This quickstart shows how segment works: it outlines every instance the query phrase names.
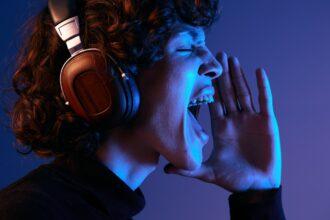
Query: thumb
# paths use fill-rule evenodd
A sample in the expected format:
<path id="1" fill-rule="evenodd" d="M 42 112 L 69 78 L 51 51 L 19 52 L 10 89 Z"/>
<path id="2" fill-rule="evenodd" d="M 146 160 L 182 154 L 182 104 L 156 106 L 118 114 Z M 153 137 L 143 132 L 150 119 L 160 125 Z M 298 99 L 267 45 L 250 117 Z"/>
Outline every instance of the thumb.
<path id="1" fill-rule="evenodd" d="M 201 167 L 194 170 L 188 170 L 180 169 L 174 166 L 173 164 L 169 163 L 164 167 L 164 172 L 168 174 L 177 174 L 182 176 L 195 178 L 202 179 L 202 178 L 204 175 L 204 166 L 202 165 Z"/>

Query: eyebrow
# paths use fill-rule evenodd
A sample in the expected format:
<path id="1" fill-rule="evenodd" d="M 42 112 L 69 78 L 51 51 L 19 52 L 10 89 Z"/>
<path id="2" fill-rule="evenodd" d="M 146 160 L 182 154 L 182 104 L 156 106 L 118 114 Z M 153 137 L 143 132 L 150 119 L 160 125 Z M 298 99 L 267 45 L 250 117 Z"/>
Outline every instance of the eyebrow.
<path id="1" fill-rule="evenodd" d="M 189 30 L 183 29 L 181 30 L 180 30 L 174 33 L 177 34 L 187 34 L 191 36 L 194 41 L 198 40 L 199 38 L 200 40 L 198 32 L 195 30 Z M 205 39 L 204 37 L 203 40 Z"/>

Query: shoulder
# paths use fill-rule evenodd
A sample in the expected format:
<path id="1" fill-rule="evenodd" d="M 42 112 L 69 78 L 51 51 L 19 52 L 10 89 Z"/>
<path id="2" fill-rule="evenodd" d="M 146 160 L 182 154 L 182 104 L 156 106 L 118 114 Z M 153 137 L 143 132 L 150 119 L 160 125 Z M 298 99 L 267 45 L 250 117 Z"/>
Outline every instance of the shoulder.
<path id="1" fill-rule="evenodd" d="M 26 175 L 15 181 L 10 184 L 4 188 L 0 190 L 0 199 L 4 198 L 2 197 L 7 197 L 13 194 L 18 194 L 23 191 L 26 192 L 31 192 L 42 191 L 44 185 L 47 185 L 47 181 L 50 181 L 49 174 L 50 176 L 49 168 L 48 170 L 47 164 L 43 165 L 42 165 L 26 174 Z"/>
<path id="2" fill-rule="evenodd" d="M 1 193 L 0 198 L 0 219 L 13 220 L 17 220 L 29 218 L 30 219 L 35 219 L 39 220 L 45 219 L 49 220 L 50 219 L 55 219 L 56 211 L 55 205 L 52 199 L 48 195 L 41 192 L 28 190 L 24 190 L 16 189 L 18 190 L 13 190 L 3 193 Z"/>
<path id="3" fill-rule="evenodd" d="M 44 166 L 42 166 L 27 174 L 27 175 L 16 181 L 0 191 L 0 220 L 7 220 L 34 219 L 39 220 L 48 219 L 46 220 L 56 219 L 56 215 L 60 211 L 58 206 L 50 194 L 46 191 L 44 185 L 48 183 L 45 181 L 47 176 L 46 171 Z"/>

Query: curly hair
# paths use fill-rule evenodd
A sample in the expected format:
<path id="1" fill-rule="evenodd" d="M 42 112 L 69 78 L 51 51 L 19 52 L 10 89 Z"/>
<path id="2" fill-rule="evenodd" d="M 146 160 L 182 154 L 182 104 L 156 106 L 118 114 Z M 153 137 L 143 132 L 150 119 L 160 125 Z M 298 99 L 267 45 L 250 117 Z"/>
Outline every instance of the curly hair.
<path id="1" fill-rule="evenodd" d="M 65 44 L 61 40 L 56 33 L 48 8 L 44 7 L 33 19 L 26 23 L 25 27 L 30 31 L 18 53 L 16 70 L 12 78 L 12 85 L 18 96 L 10 112 L 11 126 L 18 144 L 29 148 L 29 152 L 34 152 L 41 157 L 49 157 L 63 155 L 71 153 L 81 153 L 93 156 L 99 145 L 100 141 L 100 133 L 76 115 L 69 107 L 64 104 L 59 83 L 59 73 L 63 64 L 70 56 Z M 218 0 L 77 0 L 82 42 L 85 47 L 96 47 L 106 54 L 108 53 L 136 74 L 139 68 L 147 67 L 158 60 L 162 58 L 164 45 L 171 33 L 174 22 L 183 22 L 195 26 L 200 26 L 206 28 L 210 27 L 218 17 Z"/>

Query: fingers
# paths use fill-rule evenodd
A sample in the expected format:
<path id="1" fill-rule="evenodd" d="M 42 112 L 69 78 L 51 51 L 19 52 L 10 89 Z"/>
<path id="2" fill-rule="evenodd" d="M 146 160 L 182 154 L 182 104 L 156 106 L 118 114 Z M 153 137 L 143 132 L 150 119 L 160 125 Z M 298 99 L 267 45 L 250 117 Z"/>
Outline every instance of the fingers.
<path id="1" fill-rule="evenodd" d="M 259 98 L 260 114 L 267 115 L 274 115 L 273 105 L 273 101 L 272 94 L 269 81 L 266 73 L 265 70 L 260 68 L 256 71 L 257 79 L 257 83 L 259 95 Z"/>
<path id="2" fill-rule="evenodd" d="M 238 102 L 239 102 L 241 110 L 250 112 L 254 111 L 253 107 L 251 94 L 250 89 L 248 85 L 239 62 L 237 58 L 235 57 L 230 57 L 228 61 L 229 62 L 229 66 L 230 74 L 232 82 Z"/>
<path id="3" fill-rule="evenodd" d="M 228 58 L 226 54 L 227 53 L 222 52 L 216 55 L 218 60 L 221 64 L 223 68 L 223 72 L 222 76 L 215 79 L 213 80 L 218 81 L 219 81 L 219 86 L 221 90 L 220 93 L 220 97 L 222 98 L 225 109 L 227 114 L 231 112 L 235 112 L 238 110 L 237 108 L 235 92 L 232 84 L 230 75 L 229 71 Z"/>
<path id="4" fill-rule="evenodd" d="M 223 110 L 228 114 L 239 111 L 254 112 L 256 111 L 253 105 L 252 97 L 251 92 L 244 74 L 241 67 L 240 63 L 236 57 L 232 57 L 228 58 L 226 53 L 222 52 L 217 54 L 217 58 L 223 67 L 223 73 L 221 77 L 215 79 L 215 81 L 219 81 L 220 93 L 219 95 L 221 99 L 223 106 Z"/>
<path id="5" fill-rule="evenodd" d="M 215 102 L 209 105 L 210 115 L 213 117 L 224 117 L 225 115 L 239 111 L 250 112 L 256 112 L 253 103 L 252 94 L 240 64 L 236 57 L 232 57 L 228 58 L 226 53 L 222 52 L 217 55 L 217 59 L 221 64 L 223 68 L 223 72 L 222 76 L 217 78 L 213 80 L 213 85 L 216 91 L 215 98 Z M 268 79 L 266 74 L 263 69 L 257 69 L 257 79 L 259 94 L 260 114 L 270 115 L 274 114 L 273 110 L 273 106 L 272 95 Z"/>
<path id="6" fill-rule="evenodd" d="M 243 72 L 242 76 L 243 74 L 243 78 L 245 82 L 246 86 L 247 87 L 250 98 L 251 105 L 253 112 L 257 112 L 256 111 L 255 107 L 253 103 L 252 93 L 247 81 L 246 76 L 245 78 L 245 74 L 242 68 L 241 69 L 242 74 Z"/>

